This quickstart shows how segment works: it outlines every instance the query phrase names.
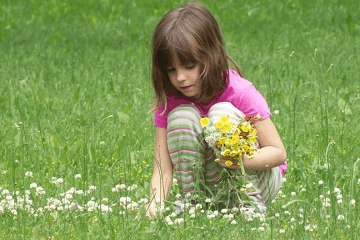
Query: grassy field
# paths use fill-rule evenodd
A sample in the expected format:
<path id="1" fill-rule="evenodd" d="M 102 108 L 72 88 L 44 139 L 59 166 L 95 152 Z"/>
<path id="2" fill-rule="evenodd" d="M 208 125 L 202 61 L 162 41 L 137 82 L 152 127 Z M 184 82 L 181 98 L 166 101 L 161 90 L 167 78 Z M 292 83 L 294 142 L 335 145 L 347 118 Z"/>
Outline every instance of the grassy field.
<path id="1" fill-rule="evenodd" d="M 188 1 L 48 0 L 0 0 L 0 239 L 225 239 L 360 239 L 359 211 L 360 197 L 360 146 L 358 138 L 360 134 L 360 76 L 360 20 L 356 1 L 321 0 L 312 2 L 299 0 L 279 1 L 230 1 L 200 1 L 214 14 L 222 30 L 228 52 L 239 64 L 244 74 L 266 98 L 273 114 L 272 118 L 284 142 L 287 152 L 289 167 L 282 190 L 274 203 L 270 205 L 266 216 L 247 221 L 238 213 L 233 220 L 221 214 L 209 220 L 207 211 L 197 210 L 195 218 L 186 212 L 183 216 L 173 216 L 171 203 L 163 218 L 148 219 L 143 211 L 144 199 L 149 199 L 149 183 L 152 171 L 154 129 L 153 114 L 149 112 L 154 93 L 151 82 L 150 44 L 153 30 L 165 12 Z M 174 200 L 177 193 L 175 184 L 170 200 Z"/>

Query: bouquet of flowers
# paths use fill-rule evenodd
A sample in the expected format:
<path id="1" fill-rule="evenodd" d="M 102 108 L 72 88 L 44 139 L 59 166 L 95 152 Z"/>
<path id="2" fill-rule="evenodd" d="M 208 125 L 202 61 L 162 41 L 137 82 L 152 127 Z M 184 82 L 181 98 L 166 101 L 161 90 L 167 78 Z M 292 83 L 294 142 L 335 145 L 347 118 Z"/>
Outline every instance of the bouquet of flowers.
<path id="1" fill-rule="evenodd" d="M 257 120 L 261 119 L 260 114 L 253 116 L 243 116 L 239 124 L 235 124 L 229 120 L 229 116 L 221 116 L 219 121 L 214 122 L 210 122 L 209 118 L 201 118 L 200 123 L 203 128 L 204 128 L 205 140 L 208 144 L 215 152 L 218 157 L 214 160 L 220 164 L 220 159 L 226 159 L 224 164 L 231 169 L 224 168 L 220 176 L 219 183 L 223 185 L 227 185 L 230 188 L 224 187 L 223 190 L 223 194 L 227 194 L 232 193 L 233 196 L 229 196 L 228 203 L 237 199 L 239 203 L 243 205 L 247 203 L 250 199 L 246 192 L 247 190 L 251 191 L 255 190 L 254 186 L 246 179 L 246 175 L 241 157 L 246 154 L 249 160 L 253 159 L 255 151 L 258 151 L 257 146 L 257 131 L 254 124 Z M 240 169 L 241 173 L 238 171 L 232 169 Z M 237 167 L 234 166 L 235 163 Z"/>

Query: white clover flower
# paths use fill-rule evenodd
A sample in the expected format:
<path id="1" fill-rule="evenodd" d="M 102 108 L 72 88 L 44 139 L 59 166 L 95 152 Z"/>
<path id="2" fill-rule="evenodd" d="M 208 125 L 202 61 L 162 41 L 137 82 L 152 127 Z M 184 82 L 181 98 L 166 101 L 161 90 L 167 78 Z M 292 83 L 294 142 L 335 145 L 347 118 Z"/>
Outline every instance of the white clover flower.
<path id="1" fill-rule="evenodd" d="M 302 192 L 306 192 L 306 188 L 303 188 L 299 191 Z"/>
<path id="2" fill-rule="evenodd" d="M 232 213 L 237 213 L 239 210 L 239 208 L 235 207 L 234 206 L 231 210 Z"/>
<path id="3" fill-rule="evenodd" d="M 291 218 L 290 221 L 291 222 L 295 222 L 297 220 L 295 218 Z"/>
<path id="4" fill-rule="evenodd" d="M 323 202 L 323 206 L 328 207 L 330 207 L 331 206 L 330 201 L 330 199 L 329 198 L 325 198 Z"/>
<path id="5" fill-rule="evenodd" d="M 25 171 L 25 176 L 31 178 L 29 177 L 33 177 L 33 173 L 31 171 L 27 171 L 26 173 Z"/>
<path id="6" fill-rule="evenodd" d="M 191 196 L 191 193 L 186 193 L 185 197 L 188 198 L 192 197 Z"/>
<path id="7" fill-rule="evenodd" d="M 207 219 L 212 219 L 216 217 L 215 214 L 209 214 L 208 216 L 207 214 Z"/>
<path id="8" fill-rule="evenodd" d="M 342 195 L 340 194 L 339 194 L 335 197 L 338 199 L 342 199 Z"/>
<path id="9" fill-rule="evenodd" d="M 120 197 L 120 201 L 119 199 L 120 203 L 120 205 L 125 205 L 130 202 L 131 202 L 131 198 L 129 197 Z"/>
<path id="10" fill-rule="evenodd" d="M 337 200 L 337 202 L 338 204 L 342 204 L 343 200 L 342 202 L 342 199 L 341 199 Z"/>
<path id="11" fill-rule="evenodd" d="M 35 183 L 31 183 L 30 186 L 30 188 L 37 188 L 37 184 Z"/>
<path id="12" fill-rule="evenodd" d="M 195 209 L 202 209 L 202 206 L 199 202 L 197 205 L 196 203 Z"/>
<path id="13" fill-rule="evenodd" d="M 96 190 L 96 186 L 92 185 L 90 186 L 89 187 L 89 192 L 95 191 Z"/>
<path id="14" fill-rule="evenodd" d="M 181 198 L 181 194 L 176 194 L 176 196 L 174 196 L 178 199 L 179 199 Z"/>
<path id="15" fill-rule="evenodd" d="M 329 215 L 326 215 L 325 218 L 328 219 L 332 216 Z"/>
<path id="16" fill-rule="evenodd" d="M 237 221 L 236 223 L 236 220 L 232 220 L 231 223 L 232 225 L 236 225 Z"/>
<path id="17" fill-rule="evenodd" d="M 350 205 L 355 206 L 356 202 L 355 199 L 351 199 L 350 201 Z"/>
<path id="18" fill-rule="evenodd" d="M 231 213 L 228 215 L 228 219 L 233 219 L 234 217 L 235 216 Z"/>
<path id="19" fill-rule="evenodd" d="M 338 215 L 337 218 L 339 220 L 344 220 L 346 218 L 342 215 Z"/>
<path id="20" fill-rule="evenodd" d="M 262 227 L 258 227 L 258 231 L 260 232 L 264 232 L 265 230 L 265 228 L 261 226 Z"/>
<path id="21" fill-rule="evenodd" d="M 132 202 L 126 206 L 127 209 L 131 211 L 137 210 L 138 208 L 138 203 L 134 202 Z"/>
<path id="22" fill-rule="evenodd" d="M 340 189 L 335 187 L 334 190 L 335 195 L 336 194 L 340 194 L 341 192 L 341 190 Z"/>
<path id="23" fill-rule="evenodd" d="M 180 224 L 184 222 L 184 219 L 182 218 L 177 218 L 179 219 L 175 219 L 174 222 L 176 224 Z"/>
<path id="24" fill-rule="evenodd" d="M 224 214 L 223 217 L 223 219 L 228 219 L 229 217 L 229 215 L 228 214 Z"/>
<path id="25" fill-rule="evenodd" d="M 146 198 L 141 198 L 139 201 L 140 204 L 146 204 L 150 201 Z"/>
<path id="26" fill-rule="evenodd" d="M 128 187 L 127 190 L 127 191 L 131 191 L 137 188 L 138 187 L 135 183 L 134 185 Z"/>
<path id="27" fill-rule="evenodd" d="M 226 209 L 222 209 L 221 212 L 222 214 L 226 214 L 228 211 L 228 209 L 224 208 Z"/>
<path id="28" fill-rule="evenodd" d="M 17 216 L 17 210 L 16 209 L 12 209 L 11 211 L 11 215 L 12 214 L 15 216 Z"/>
<path id="29" fill-rule="evenodd" d="M 126 185 L 124 184 L 119 184 L 115 186 L 116 190 L 118 191 L 126 189 Z"/>
<path id="30" fill-rule="evenodd" d="M 38 195 L 44 195 L 45 194 L 45 190 L 41 187 L 36 187 L 36 195 L 40 196 Z"/>
<path id="31" fill-rule="evenodd" d="M 102 200 L 102 204 L 107 205 L 108 205 L 109 201 L 109 199 L 107 198 L 103 198 Z"/>
<path id="32" fill-rule="evenodd" d="M 177 185 L 178 182 L 176 178 L 173 178 L 173 184 L 176 185 Z"/>
<path id="33" fill-rule="evenodd" d="M 284 211 L 285 216 L 286 215 L 290 215 L 290 212 L 288 211 Z"/>
<path id="34" fill-rule="evenodd" d="M 321 195 L 320 194 L 319 199 L 323 199 L 324 197 L 325 196 Z"/>
<path id="35" fill-rule="evenodd" d="M 119 215 L 125 215 L 125 211 L 121 211 L 120 210 Z"/>
<path id="36" fill-rule="evenodd" d="M 0 216 L 4 214 L 4 209 L 0 204 Z"/>
<path id="37" fill-rule="evenodd" d="M 299 212 L 303 212 L 304 211 L 303 208 L 299 208 Z"/>
<path id="38" fill-rule="evenodd" d="M 195 213 L 192 214 L 188 217 L 192 218 L 195 218 L 196 217 Z"/>
<path id="39" fill-rule="evenodd" d="M 216 216 L 220 215 L 218 214 L 220 213 L 216 210 L 212 213 Z"/>
<path id="40" fill-rule="evenodd" d="M 276 115 L 280 114 L 279 113 L 279 110 L 274 110 L 273 114 Z"/>
<path id="41" fill-rule="evenodd" d="M 296 196 L 296 193 L 295 192 L 291 192 L 291 196 Z"/>
<path id="42" fill-rule="evenodd" d="M 63 178 L 59 178 L 55 181 L 55 185 L 59 185 L 63 183 L 64 182 Z"/>
<path id="43" fill-rule="evenodd" d="M 284 182 L 288 181 L 287 180 L 284 176 L 283 181 Z"/>
<path id="44" fill-rule="evenodd" d="M 80 175 L 82 174 L 77 174 L 74 176 L 76 180 L 80 180 L 82 176 Z"/>
<path id="45" fill-rule="evenodd" d="M 104 204 L 102 204 L 98 206 L 98 209 L 102 211 L 103 214 L 110 213 L 113 211 L 111 207 Z"/>
<path id="46" fill-rule="evenodd" d="M 279 213 L 275 213 L 275 217 L 279 217 L 281 215 Z"/>
<path id="47" fill-rule="evenodd" d="M 171 226 L 172 225 L 174 224 L 173 221 L 172 222 L 171 220 L 166 223 Z"/>
<path id="48" fill-rule="evenodd" d="M 357 184 L 360 185 L 360 177 L 357 181 Z"/>
<path id="49" fill-rule="evenodd" d="M 212 200 L 210 198 L 206 198 L 205 201 L 205 203 L 211 203 Z"/>
<path id="50" fill-rule="evenodd" d="M 306 230 L 304 231 L 310 231 L 311 227 L 310 225 L 305 225 L 304 229 Z"/>
<path id="51" fill-rule="evenodd" d="M 285 231 L 284 229 L 280 229 L 279 232 L 280 233 L 282 234 L 286 232 Z"/>
<path id="52" fill-rule="evenodd" d="M 104 146 L 105 145 L 105 141 L 101 141 L 100 144 L 100 146 Z"/>
<path id="53" fill-rule="evenodd" d="M 323 185 L 324 181 L 323 183 L 323 180 L 319 180 L 318 183 L 319 185 Z"/>
<path id="54" fill-rule="evenodd" d="M 84 191 L 82 190 L 77 190 L 76 189 L 75 194 L 82 195 L 84 194 Z"/>

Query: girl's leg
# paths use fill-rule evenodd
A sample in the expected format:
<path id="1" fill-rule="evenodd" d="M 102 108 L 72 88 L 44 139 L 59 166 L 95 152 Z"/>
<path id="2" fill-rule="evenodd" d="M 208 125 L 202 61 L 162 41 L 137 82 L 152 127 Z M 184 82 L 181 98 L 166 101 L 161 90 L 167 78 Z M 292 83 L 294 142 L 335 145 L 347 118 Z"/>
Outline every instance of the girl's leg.
<path id="1" fill-rule="evenodd" d="M 194 105 L 188 104 L 183 104 L 171 111 L 168 116 L 167 141 L 171 160 L 175 171 L 180 193 L 185 193 L 192 192 L 195 190 L 203 191 L 204 180 L 203 176 L 204 168 L 204 164 L 206 156 L 206 146 L 202 136 L 202 129 L 200 122 L 201 115 L 198 109 Z"/>
<path id="2" fill-rule="evenodd" d="M 278 192 L 283 180 L 282 179 L 282 173 L 278 166 L 277 167 L 264 171 L 255 171 L 247 170 L 248 179 L 257 189 L 256 191 L 248 192 L 249 195 L 260 198 L 259 200 L 266 203 L 274 198 Z M 226 102 L 221 102 L 212 106 L 209 111 L 209 118 L 211 122 L 219 121 L 221 116 L 227 115 L 234 124 L 239 124 L 244 114 L 238 109 L 230 103 Z"/>

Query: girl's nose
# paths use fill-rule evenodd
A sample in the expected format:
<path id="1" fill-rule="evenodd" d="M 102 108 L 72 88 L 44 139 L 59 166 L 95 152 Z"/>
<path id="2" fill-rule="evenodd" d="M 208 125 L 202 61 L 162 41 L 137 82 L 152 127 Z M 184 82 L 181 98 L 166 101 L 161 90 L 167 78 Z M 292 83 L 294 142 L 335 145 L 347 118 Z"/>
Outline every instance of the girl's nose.
<path id="1" fill-rule="evenodd" d="M 177 80 L 181 82 L 182 81 L 186 80 L 186 76 L 184 71 L 182 70 L 178 70 L 177 73 Z"/>

